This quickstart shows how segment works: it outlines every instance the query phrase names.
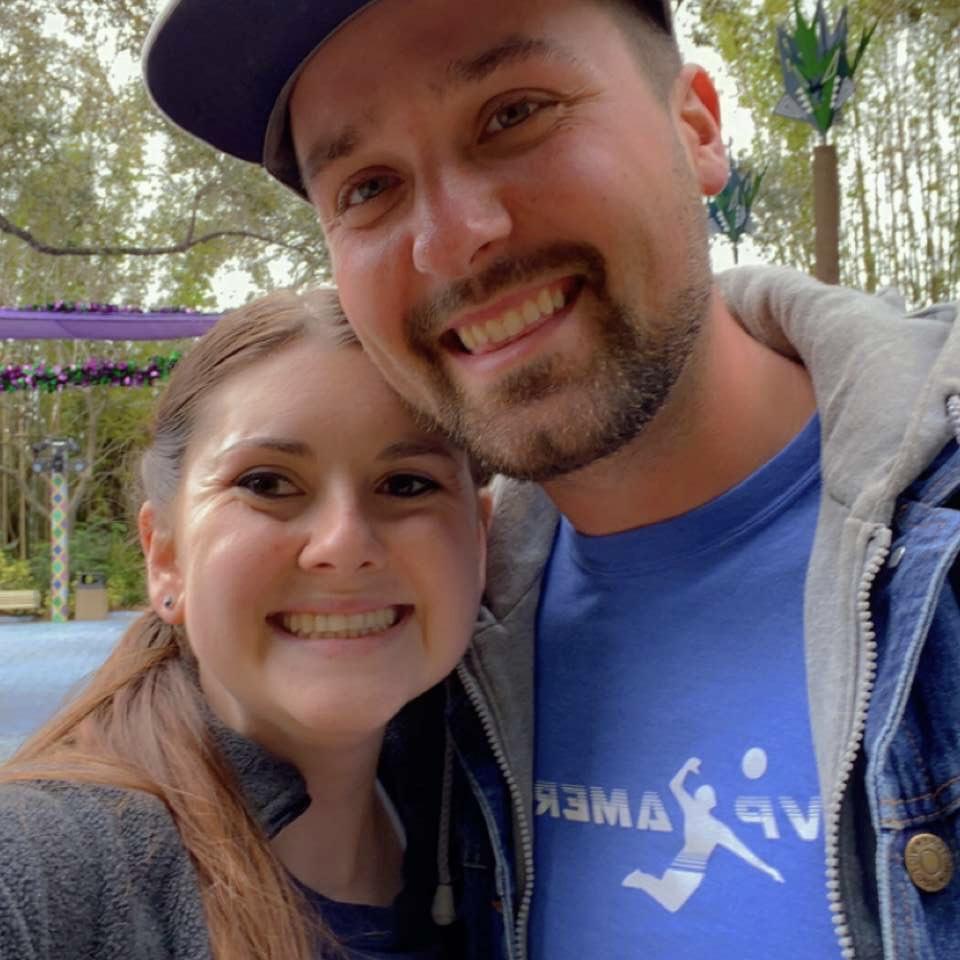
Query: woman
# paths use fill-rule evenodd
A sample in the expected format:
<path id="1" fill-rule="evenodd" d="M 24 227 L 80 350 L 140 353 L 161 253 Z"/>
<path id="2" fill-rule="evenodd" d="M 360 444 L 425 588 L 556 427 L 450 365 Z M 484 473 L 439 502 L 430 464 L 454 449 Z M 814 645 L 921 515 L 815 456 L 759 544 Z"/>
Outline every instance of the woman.
<path id="1" fill-rule="evenodd" d="M 475 478 L 465 454 L 412 419 L 353 340 L 330 290 L 303 296 L 280 292 L 223 317 L 180 363 L 160 401 L 141 471 L 146 499 L 138 517 L 151 607 L 129 630 L 83 692 L 31 739 L 0 772 L 0 958 L 294 960 L 319 956 L 431 958 L 442 956 L 441 931 L 430 919 L 438 789 L 427 783 L 444 744 L 432 689 L 451 671 L 466 646 L 478 605 L 483 579 L 485 519 Z"/>

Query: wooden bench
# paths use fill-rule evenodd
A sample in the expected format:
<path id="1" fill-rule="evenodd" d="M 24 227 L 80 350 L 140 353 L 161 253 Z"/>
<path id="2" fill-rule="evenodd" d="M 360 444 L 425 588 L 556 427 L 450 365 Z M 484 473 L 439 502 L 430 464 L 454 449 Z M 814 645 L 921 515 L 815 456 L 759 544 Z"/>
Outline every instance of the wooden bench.
<path id="1" fill-rule="evenodd" d="M 0 612 L 30 612 L 39 611 L 41 604 L 41 595 L 39 591 L 27 589 L 4 590 L 0 588 Z"/>

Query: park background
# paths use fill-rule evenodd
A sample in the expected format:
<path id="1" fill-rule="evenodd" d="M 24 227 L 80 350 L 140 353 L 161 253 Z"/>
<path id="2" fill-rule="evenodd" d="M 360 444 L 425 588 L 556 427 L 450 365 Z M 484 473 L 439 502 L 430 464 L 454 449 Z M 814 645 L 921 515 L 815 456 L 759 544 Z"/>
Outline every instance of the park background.
<path id="1" fill-rule="evenodd" d="M 314 283 L 328 278 L 328 259 L 313 212 L 255 167 L 222 155 L 170 128 L 151 107 L 139 81 L 139 55 L 149 26 L 162 4 L 149 0 L 5 0 L 0 7 L 0 305 L 47 308 L 80 318 L 108 305 L 217 314 L 278 285 Z M 840 194 L 840 282 L 869 291 L 896 285 L 911 308 L 960 295 L 960 0 L 859 0 L 847 3 L 851 58 L 863 33 L 873 31 L 855 76 L 855 91 L 825 139 L 810 125 L 773 114 L 784 92 L 776 27 L 796 24 L 797 11 L 789 0 L 683 0 L 674 7 L 684 55 L 707 66 L 717 79 L 732 158 L 743 175 L 763 176 L 749 215 L 751 232 L 738 240 L 739 261 L 781 263 L 814 272 L 814 243 L 811 156 L 822 138 L 837 148 Z M 103 577 L 113 610 L 133 609 L 144 601 L 140 556 L 130 517 L 133 469 L 161 377 L 114 376 L 116 368 L 134 372 L 165 368 L 190 341 L 23 339 L 2 339 L 2 369 L 8 372 L 0 398 L 0 588 L 32 588 L 49 602 L 51 522 L 48 474 L 33 471 L 34 445 L 52 437 L 76 442 L 65 512 L 72 572 Z M 732 245 L 721 233 L 713 241 L 715 267 L 732 263 Z M 842 5 L 825 3 L 828 24 L 836 24 Z M 815 4 L 805 0 L 798 9 L 809 21 Z"/>

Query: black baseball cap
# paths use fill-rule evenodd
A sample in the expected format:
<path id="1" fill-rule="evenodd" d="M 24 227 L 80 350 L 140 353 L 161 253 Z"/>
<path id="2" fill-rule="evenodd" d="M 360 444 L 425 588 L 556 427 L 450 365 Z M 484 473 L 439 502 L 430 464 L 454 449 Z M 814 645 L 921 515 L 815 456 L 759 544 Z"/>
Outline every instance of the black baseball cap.
<path id="1" fill-rule="evenodd" d="M 300 71 L 326 40 L 378 0 L 172 0 L 154 23 L 143 49 L 143 69 L 146 88 L 159 110 L 182 129 L 226 153 L 264 166 L 271 174 L 302 197 L 306 197 L 293 152 L 287 119 L 287 101 Z M 669 0 L 635 0 L 666 33 L 673 35 Z"/>

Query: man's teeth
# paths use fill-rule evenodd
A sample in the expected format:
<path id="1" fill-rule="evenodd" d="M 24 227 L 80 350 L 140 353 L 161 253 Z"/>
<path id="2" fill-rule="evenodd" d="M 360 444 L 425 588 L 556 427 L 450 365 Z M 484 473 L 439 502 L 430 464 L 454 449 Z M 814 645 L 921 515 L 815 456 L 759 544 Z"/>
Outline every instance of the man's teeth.
<path id="1" fill-rule="evenodd" d="M 543 288 L 537 296 L 527 300 L 521 305 L 506 311 L 498 317 L 490 319 L 484 322 L 462 327 L 457 332 L 464 347 L 471 353 L 488 344 L 497 344 L 516 336 L 528 327 L 534 325 L 563 307 L 565 303 L 565 296 L 560 286 Z"/>
<path id="2" fill-rule="evenodd" d="M 283 627 L 289 632 L 302 637 L 319 638 L 353 638 L 384 631 L 393 625 L 398 619 L 398 611 L 396 607 L 389 607 L 380 610 L 357 614 L 316 614 L 300 613 L 284 614 L 282 618 Z"/>

